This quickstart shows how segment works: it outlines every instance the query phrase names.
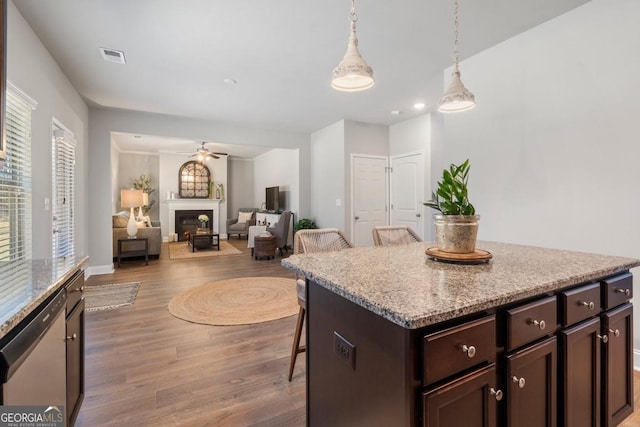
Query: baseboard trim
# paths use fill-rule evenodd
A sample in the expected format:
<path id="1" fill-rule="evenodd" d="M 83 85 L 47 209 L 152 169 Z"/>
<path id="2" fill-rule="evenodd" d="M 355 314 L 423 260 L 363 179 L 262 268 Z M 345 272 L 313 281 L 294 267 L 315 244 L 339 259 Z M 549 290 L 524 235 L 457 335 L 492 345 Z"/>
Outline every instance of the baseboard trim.
<path id="1" fill-rule="evenodd" d="M 114 271 L 113 263 L 108 265 L 96 266 L 89 266 L 85 268 L 85 279 L 90 277 L 93 275 L 95 275 L 112 274 Z"/>
<path id="2" fill-rule="evenodd" d="M 640 349 L 634 349 L 633 352 L 633 362 L 634 370 L 639 371 L 640 371 Z"/>

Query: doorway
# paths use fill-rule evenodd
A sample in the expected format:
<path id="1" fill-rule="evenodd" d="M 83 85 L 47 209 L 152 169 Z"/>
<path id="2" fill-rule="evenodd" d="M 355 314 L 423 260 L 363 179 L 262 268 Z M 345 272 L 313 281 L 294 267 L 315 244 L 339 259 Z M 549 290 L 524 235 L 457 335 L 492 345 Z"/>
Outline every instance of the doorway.
<path id="1" fill-rule="evenodd" d="M 352 190 L 351 229 L 351 240 L 355 246 L 373 246 L 372 229 L 375 225 L 387 225 L 388 215 L 388 161 L 386 157 L 361 155 L 352 155 L 352 181 L 351 186 Z"/>

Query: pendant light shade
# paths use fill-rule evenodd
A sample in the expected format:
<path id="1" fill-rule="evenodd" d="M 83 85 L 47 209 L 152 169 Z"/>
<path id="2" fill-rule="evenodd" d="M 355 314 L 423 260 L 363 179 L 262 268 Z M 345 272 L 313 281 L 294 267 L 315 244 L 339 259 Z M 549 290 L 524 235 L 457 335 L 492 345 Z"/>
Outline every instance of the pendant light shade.
<path id="1" fill-rule="evenodd" d="M 356 26 L 357 16 L 355 12 L 354 0 L 352 0 L 352 4 L 350 16 L 351 24 L 351 30 L 346 53 L 341 61 L 333 71 L 331 85 L 334 89 L 344 91 L 358 91 L 368 89 L 374 85 L 373 70 L 364 60 L 361 56 L 358 49 L 358 41 L 356 35 Z"/>
<path id="2" fill-rule="evenodd" d="M 458 28 L 458 0 L 454 0 L 454 49 L 453 53 L 454 65 L 454 69 L 451 82 L 447 90 L 440 100 L 439 103 L 438 111 L 443 112 L 459 112 L 468 110 L 475 107 L 475 97 L 464 85 L 461 79 L 459 68 Z"/>

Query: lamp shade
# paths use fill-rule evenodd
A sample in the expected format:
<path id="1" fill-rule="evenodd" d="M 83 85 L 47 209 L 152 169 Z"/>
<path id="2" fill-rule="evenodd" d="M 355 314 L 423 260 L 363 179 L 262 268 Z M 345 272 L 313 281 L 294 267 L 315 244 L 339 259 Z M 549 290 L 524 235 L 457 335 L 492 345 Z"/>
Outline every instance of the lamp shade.
<path id="1" fill-rule="evenodd" d="M 332 81 L 331 85 L 334 89 L 344 91 L 358 91 L 367 89 L 373 86 L 375 82 L 373 76 L 373 69 L 364 61 L 359 52 L 357 46 L 358 42 L 355 33 L 355 29 L 353 27 L 346 52 L 342 60 L 333 71 L 332 76 Z"/>
<path id="2" fill-rule="evenodd" d="M 438 111 L 443 112 L 459 112 L 468 110 L 475 107 L 475 97 L 464 85 L 461 79 L 459 70 L 455 69 L 452 75 L 452 80 L 448 89 L 441 98 L 439 104 Z"/>
<path id="3" fill-rule="evenodd" d="M 121 191 L 121 206 L 124 208 L 129 208 L 138 207 L 143 205 L 143 190 L 126 189 Z"/>

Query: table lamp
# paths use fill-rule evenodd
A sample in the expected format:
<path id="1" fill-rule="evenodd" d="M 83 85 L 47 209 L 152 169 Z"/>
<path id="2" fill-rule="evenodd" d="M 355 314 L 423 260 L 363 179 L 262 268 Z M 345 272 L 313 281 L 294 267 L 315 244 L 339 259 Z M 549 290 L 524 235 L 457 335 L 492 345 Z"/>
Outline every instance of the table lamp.
<path id="1" fill-rule="evenodd" d="M 143 200 L 142 204 L 139 208 L 138 213 L 138 218 L 142 217 L 143 216 L 142 207 L 144 206 L 148 206 L 149 204 L 149 194 L 147 193 L 143 193 Z"/>
<path id="2" fill-rule="evenodd" d="M 127 226 L 127 231 L 129 238 L 135 238 L 137 233 L 137 225 L 135 219 L 134 208 L 142 206 L 143 202 L 143 194 L 142 190 L 136 190 L 132 189 L 126 190 L 121 190 L 121 206 L 124 208 L 130 208 L 130 213 L 129 220 Z"/>

